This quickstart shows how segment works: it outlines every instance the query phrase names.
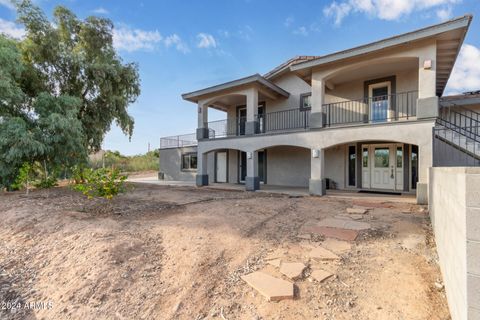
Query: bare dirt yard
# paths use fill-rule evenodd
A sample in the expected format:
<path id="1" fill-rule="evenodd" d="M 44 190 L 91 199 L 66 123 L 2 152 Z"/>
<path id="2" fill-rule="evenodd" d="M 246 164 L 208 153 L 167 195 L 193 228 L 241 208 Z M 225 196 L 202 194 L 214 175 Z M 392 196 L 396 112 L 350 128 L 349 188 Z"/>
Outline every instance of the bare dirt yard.
<path id="1" fill-rule="evenodd" d="M 18 193 L 0 194 L 0 319 L 416 319 L 450 319 L 440 275 L 427 212 L 414 204 L 335 197 L 293 197 L 277 194 L 132 184 L 133 190 L 111 201 L 89 200 L 65 187 L 33 192 L 28 196 Z M 312 258 L 311 251 L 330 240 L 318 234 L 304 231 L 326 218 L 345 217 L 347 208 L 371 208 L 365 215 L 353 214 L 354 221 L 368 223 L 372 228 L 361 231 L 356 239 L 336 254 L 340 259 L 326 260 Z M 270 302 L 241 278 L 257 270 L 294 284 L 294 298 Z M 298 279 L 292 280 L 283 275 L 270 258 L 278 254 L 279 262 L 301 262 L 307 267 Z M 312 274 L 317 269 L 335 274 L 322 282 L 313 279 Z"/>

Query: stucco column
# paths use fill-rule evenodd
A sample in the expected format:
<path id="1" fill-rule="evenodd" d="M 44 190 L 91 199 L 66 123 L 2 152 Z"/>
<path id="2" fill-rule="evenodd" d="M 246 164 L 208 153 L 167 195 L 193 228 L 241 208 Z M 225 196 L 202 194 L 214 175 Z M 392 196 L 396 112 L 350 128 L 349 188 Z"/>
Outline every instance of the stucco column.
<path id="1" fill-rule="evenodd" d="M 429 173 L 429 169 L 433 164 L 433 152 L 432 143 L 430 143 L 419 145 L 418 166 L 418 182 L 416 188 L 416 196 L 418 204 L 428 204 L 428 195 Z"/>
<path id="2" fill-rule="evenodd" d="M 245 131 L 246 135 L 250 135 L 258 133 L 258 121 L 257 117 L 258 113 L 258 91 L 256 88 L 252 88 L 247 91 L 246 100 L 246 111 L 247 115 Z"/>
<path id="3" fill-rule="evenodd" d="M 325 116 L 323 112 L 323 105 L 325 102 L 325 81 L 320 74 L 312 73 L 312 85 L 311 106 L 312 104 L 310 119 L 310 127 L 315 128 L 321 128 L 325 126 Z"/>
<path id="4" fill-rule="evenodd" d="M 207 172 L 208 164 L 208 153 L 198 153 L 197 158 L 197 164 L 196 185 L 199 186 L 203 186 L 208 185 L 208 176 Z"/>
<path id="5" fill-rule="evenodd" d="M 311 176 L 309 182 L 309 193 L 313 195 L 317 195 L 321 196 L 326 194 L 325 166 L 325 154 L 324 149 L 312 149 L 311 156 Z"/>
<path id="6" fill-rule="evenodd" d="M 430 118 L 438 117 L 439 100 L 436 94 L 436 43 L 432 43 L 419 53 L 418 89 L 417 112 L 417 119 Z"/>
<path id="7" fill-rule="evenodd" d="M 258 174 L 258 153 L 259 152 L 256 151 L 252 152 L 247 152 L 247 174 L 245 182 L 247 191 L 254 191 L 259 189 L 260 185 L 260 180 Z"/>
<path id="8" fill-rule="evenodd" d="M 206 139 L 208 139 L 209 136 L 208 131 L 208 105 L 204 103 L 200 102 L 198 104 L 198 114 L 197 135 L 197 140 Z"/>

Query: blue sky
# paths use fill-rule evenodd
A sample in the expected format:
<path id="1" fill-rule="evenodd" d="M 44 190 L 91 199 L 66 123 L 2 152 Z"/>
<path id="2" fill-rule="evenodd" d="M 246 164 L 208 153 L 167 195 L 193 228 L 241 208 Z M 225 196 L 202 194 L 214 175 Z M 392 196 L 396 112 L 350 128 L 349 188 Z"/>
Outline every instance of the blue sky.
<path id="1" fill-rule="evenodd" d="M 264 73 L 292 57 L 298 55 L 321 55 L 344 49 L 437 23 L 447 19 L 469 13 L 473 14 L 474 18 L 453 75 L 446 91 L 453 93 L 480 88 L 480 0 L 389 0 L 267 1 L 258 0 L 198 1 L 107 1 L 76 0 L 60 1 L 36 0 L 37 4 L 50 16 L 54 6 L 61 4 L 69 7 L 81 18 L 91 15 L 99 15 L 110 18 L 115 23 L 115 45 L 123 60 L 138 62 L 140 70 L 142 94 L 129 110 L 135 121 L 135 128 L 131 143 L 114 125 L 104 141 L 104 148 L 120 151 L 125 154 L 145 153 L 149 142 L 153 148 L 159 146 L 159 137 L 194 132 L 196 127 L 196 106 L 181 99 L 180 94 L 256 73 Z M 22 26 L 15 24 L 15 12 L 7 0 L 0 0 L 0 31 L 15 37 L 22 37 Z M 222 116 L 216 113 L 209 118 Z"/>

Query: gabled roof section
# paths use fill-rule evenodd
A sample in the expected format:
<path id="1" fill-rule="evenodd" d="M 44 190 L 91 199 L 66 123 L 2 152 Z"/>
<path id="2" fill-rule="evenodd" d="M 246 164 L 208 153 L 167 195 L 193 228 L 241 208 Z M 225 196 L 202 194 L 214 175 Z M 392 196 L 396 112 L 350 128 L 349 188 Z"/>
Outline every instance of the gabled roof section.
<path id="1" fill-rule="evenodd" d="M 255 74 L 253 75 L 228 82 L 192 92 L 188 93 L 182 94 L 182 98 L 188 101 L 197 103 L 205 96 L 216 93 L 221 94 L 226 91 L 252 84 L 256 84 L 273 93 L 278 96 L 286 98 L 289 97 L 289 93 L 281 88 L 275 84 L 266 79 L 259 74 Z"/>
<path id="2" fill-rule="evenodd" d="M 385 49 L 434 36 L 450 31 L 461 28 L 468 28 L 469 25 L 472 19 L 472 15 L 466 15 L 438 24 L 406 33 L 381 40 L 364 45 L 326 55 L 320 57 L 316 59 L 296 64 L 290 67 L 291 71 L 296 71 L 314 67 L 329 63 L 334 62 L 353 57 L 366 54 Z"/>
<path id="3" fill-rule="evenodd" d="M 281 64 L 273 69 L 267 73 L 262 76 L 267 79 L 271 79 L 284 73 L 288 71 L 290 71 L 290 66 L 300 63 L 313 60 L 318 58 L 321 56 L 296 56 L 292 58 Z"/>
<path id="4" fill-rule="evenodd" d="M 480 104 L 480 90 L 475 91 L 467 92 L 466 92 L 462 94 L 446 96 L 441 97 L 440 101 L 440 105 L 443 107 L 456 106 L 475 105 Z"/>

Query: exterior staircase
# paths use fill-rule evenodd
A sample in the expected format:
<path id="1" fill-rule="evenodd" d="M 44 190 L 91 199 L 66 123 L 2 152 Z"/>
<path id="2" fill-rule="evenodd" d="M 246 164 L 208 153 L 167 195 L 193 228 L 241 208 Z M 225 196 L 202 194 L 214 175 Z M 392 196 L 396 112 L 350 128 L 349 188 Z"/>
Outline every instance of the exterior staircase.
<path id="1" fill-rule="evenodd" d="M 480 166 L 480 113 L 458 106 L 444 107 L 440 109 L 440 113 L 433 130 L 434 166 Z"/>

